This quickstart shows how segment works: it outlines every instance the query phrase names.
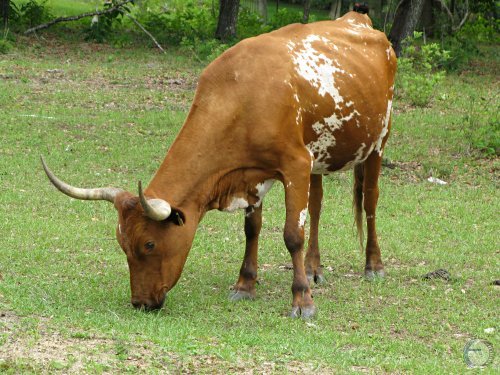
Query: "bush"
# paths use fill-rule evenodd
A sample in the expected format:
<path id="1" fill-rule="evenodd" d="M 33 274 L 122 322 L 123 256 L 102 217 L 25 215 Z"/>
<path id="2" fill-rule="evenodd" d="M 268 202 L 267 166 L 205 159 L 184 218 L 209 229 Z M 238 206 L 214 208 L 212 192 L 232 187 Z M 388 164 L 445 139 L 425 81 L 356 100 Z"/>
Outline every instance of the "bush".
<path id="1" fill-rule="evenodd" d="M 211 10 L 205 3 L 199 4 L 189 1 L 183 6 L 172 8 L 167 8 L 162 13 L 154 12 L 148 9 L 139 16 L 140 20 L 145 26 L 157 39 L 174 45 L 185 44 L 190 42 L 194 45 L 198 41 L 202 41 L 214 38 L 217 19 L 211 14 Z"/>
<path id="2" fill-rule="evenodd" d="M 402 98 L 407 100 L 412 104 L 418 106 L 424 106 L 428 105 L 435 93 L 437 86 L 444 79 L 445 74 L 442 69 L 450 57 L 449 52 L 441 49 L 437 43 L 421 44 L 422 33 L 415 32 L 413 37 L 407 38 L 404 43 L 401 55 L 398 61 L 398 70 L 396 78 L 396 94 Z"/>
<path id="3" fill-rule="evenodd" d="M 488 99 L 482 97 L 480 98 L 470 95 L 470 106 L 463 118 L 464 133 L 470 147 L 481 152 L 487 156 L 500 156 L 500 123 L 497 112 L 496 97 Z"/>
<path id="4" fill-rule="evenodd" d="M 0 54 L 6 54 L 11 50 L 13 46 L 10 41 L 7 40 L 2 38 L 1 40 L 0 38 Z"/>
<path id="5" fill-rule="evenodd" d="M 108 39 L 113 30 L 121 25 L 124 16 L 122 12 L 123 11 L 130 13 L 130 8 L 126 6 L 123 6 L 118 9 L 100 16 L 95 15 L 92 19 L 90 27 L 85 33 L 85 40 L 91 40 L 100 43 L 102 43 Z M 105 2 L 104 5 L 103 10 L 106 10 L 116 5 L 118 0 L 111 0 L 113 1 Z"/>
<path id="6" fill-rule="evenodd" d="M 273 16 L 270 21 L 270 26 L 271 24 L 272 29 L 277 29 L 289 24 L 302 22 L 303 15 L 302 12 L 290 10 L 286 8 L 280 8 Z M 315 21 L 310 16 L 310 22 Z"/>
<path id="7" fill-rule="evenodd" d="M 29 0 L 28 2 L 22 5 L 18 8 L 18 12 L 14 15 L 21 26 L 30 27 L 36 26 L 45 22 L 46 22 L 54 17 L 47 6 L 46 7 L 47 0 L 38 1 L 34 0 Z"/>

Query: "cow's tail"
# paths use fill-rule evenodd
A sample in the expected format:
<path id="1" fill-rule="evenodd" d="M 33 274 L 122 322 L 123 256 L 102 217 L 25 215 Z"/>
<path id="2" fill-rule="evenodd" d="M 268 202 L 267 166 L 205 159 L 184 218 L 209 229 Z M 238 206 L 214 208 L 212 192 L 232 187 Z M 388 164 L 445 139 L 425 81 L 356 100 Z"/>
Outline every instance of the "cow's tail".
<path id="1" fill-rule="evenodd" d="M 354 174 L 353 197 L 353 208 L 354 212 L 355 220 L 360 246 L 361 253 L 363 251 L 364 240 L 363 219 L 363 192 L 364 170 L 364 164 L 359 164 L 354 167 Z"/>

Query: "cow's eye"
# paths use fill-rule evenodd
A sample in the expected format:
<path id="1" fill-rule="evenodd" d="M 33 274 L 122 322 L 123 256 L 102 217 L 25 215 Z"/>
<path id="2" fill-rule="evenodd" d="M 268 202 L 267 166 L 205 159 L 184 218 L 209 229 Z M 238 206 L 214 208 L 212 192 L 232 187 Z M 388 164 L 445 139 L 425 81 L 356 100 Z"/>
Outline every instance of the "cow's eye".
<path id="1" fill-rule="evenodd" d="M 155 245 L 156 244 L 152 241 L 149 241 L 145 243 L 145 246 L 144 244 L 146 250 L 151 251 L 154 249 Z"/>

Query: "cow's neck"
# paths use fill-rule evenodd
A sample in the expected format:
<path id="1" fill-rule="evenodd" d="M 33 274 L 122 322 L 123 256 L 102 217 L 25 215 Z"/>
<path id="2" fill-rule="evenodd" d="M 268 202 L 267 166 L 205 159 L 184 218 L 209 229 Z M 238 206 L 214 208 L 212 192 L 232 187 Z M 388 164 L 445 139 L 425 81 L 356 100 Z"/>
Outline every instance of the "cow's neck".
<path id="1" fill-rule="evenodd" d="M 214 133 L 214 126 L 193 126 L 190 122 L 190 116 L 167 154 L 165 159 L 145 192 L 146 195 L 163 199 L 169 202 L 173 208 L 187 209 L 201 218 L 206 211 L 212 208 L 218 208 L 214 202 L 232 188 L 231 176 L 242 167 L 241 158 L 232 154 L 230 143 L 219 144 L 221 137 Z M 223 139 L 230 139 L 227 134 Z"/>

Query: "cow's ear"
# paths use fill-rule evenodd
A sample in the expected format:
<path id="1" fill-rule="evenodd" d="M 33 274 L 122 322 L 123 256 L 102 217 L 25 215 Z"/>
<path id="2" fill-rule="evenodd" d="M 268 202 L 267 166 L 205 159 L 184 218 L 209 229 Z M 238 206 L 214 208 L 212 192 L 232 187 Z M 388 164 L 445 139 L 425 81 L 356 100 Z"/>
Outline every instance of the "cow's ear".
<path id="1" fill-rule="evenodd" d="M 183 212 L 177 209 L 172 209 L 172 211 L 168 219 L 170 221 L 179 226 L 183 226 L 185 222 L 185 216 Z"/>

